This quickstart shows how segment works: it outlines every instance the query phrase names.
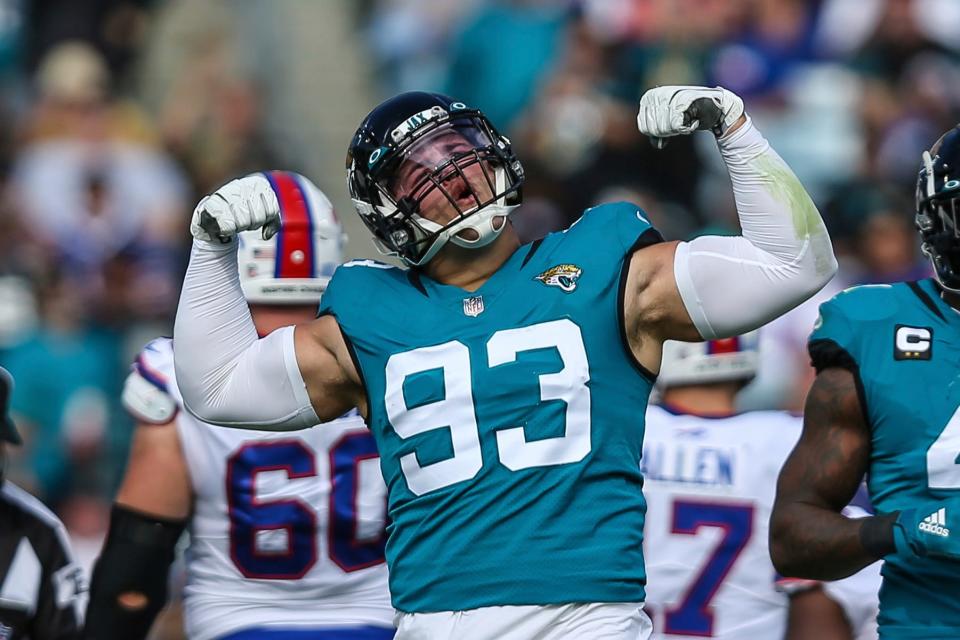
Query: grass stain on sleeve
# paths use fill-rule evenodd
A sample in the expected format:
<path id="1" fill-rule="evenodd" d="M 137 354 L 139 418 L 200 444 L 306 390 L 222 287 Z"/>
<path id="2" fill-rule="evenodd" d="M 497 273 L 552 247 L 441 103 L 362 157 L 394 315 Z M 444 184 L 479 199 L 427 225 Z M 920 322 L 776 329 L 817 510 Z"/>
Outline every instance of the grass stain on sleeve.
<path id="1" fill-rule="evenodd" d="M 770 178 L 766 186 L 774 198 L 788 207 L 797 239 L 808 238 L 815 258 L 815 268 L 819 275 L 832 269 L 832 250 L 830 240 L 820 215 L 810 196 L 797 177 L 781 159 L 774 155 L 764 154 L 754 159 L 755 168 Z"/>

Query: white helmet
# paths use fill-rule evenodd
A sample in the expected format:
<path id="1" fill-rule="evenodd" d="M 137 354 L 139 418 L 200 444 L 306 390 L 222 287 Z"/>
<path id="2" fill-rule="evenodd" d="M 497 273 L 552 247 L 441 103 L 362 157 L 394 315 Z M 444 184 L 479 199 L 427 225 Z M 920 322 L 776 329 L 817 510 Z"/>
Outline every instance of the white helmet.
<path id="1" fill-rule="evenodd" d="M 707 384 L 742 380 L 746 382 L 755 377 L 759 362 L 759 348 L 758 332 L 754 331 L 743 335 L 730 338 L 693 343 L 669 340 L 664 343 L 661 368 L 656 384 L 662 388 L 674 386 Z"/>
<path id="2" fill-rule="evenodd" d="M 310 180 L 296 173 L 285 171 L 263 172 L 275 192 L 280 206 L 282 229 L 269 240 L 264 240 L 259 229 L 239 233 L 238 263 L 241 286 L 246 300 L 252 303 L 284 305 L 305 304 L 317 304 L 334 270 L 342 261 L 342 252 L 345 236 L 329 199 Z"/>

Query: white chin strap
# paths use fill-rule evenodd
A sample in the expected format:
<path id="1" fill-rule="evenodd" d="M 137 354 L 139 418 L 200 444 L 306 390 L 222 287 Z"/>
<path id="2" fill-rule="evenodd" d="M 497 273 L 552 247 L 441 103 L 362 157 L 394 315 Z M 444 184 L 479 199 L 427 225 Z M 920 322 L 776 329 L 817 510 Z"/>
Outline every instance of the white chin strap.
<path id="1" fill-rule="evenodd" d="M 497 237 L 506 224 L 506 219 L 513 207 L 491 204 L 455 225 L 448 231 L 450 234 L 449 241 L 458 246 L 466 248 L 478 248 L 487 245 Z M 469 236 L 475 235 L 474 239 L 467 239 L 462 235 L 462 231 L 473 231 L 475 234 L 465 234 Z"/>
<path id="2" fill-rule="evenodd" d="M 505 196 L 492 203 L 472 213 L 468 213 L 461 221 L 442 231 L 443 226 L 416 214 L 413 218 L 419 226 L 428 232 L 439 234 L 421 259 L 413 264 L 417 266 L 425 264 L 449 241 L 458 246 L 470 249 L 483 247 L 494 241 L 506 226 L 508 215 L 519 205 L 505 205 Z M 496 192 L 502 192 L 505 186 L 506 178 L 504 169 L 495 169 Z M 466 238 L 461 235 L 464 231 L 473 232 L 465 234 L 473 238 Z"/>

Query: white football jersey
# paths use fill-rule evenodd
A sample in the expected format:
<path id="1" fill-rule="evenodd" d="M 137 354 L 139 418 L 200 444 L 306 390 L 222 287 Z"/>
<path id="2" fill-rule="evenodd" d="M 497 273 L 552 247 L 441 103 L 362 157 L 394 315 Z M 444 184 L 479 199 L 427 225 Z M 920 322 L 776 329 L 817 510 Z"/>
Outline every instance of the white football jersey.
<path id="1" fill-rule="evenodd" d="M 187 559 L 187 584 L 184 593 L 187 634 L 192 638 L 204 640 L 250 628 L 271 626 L 314 628 L 373 626 L 392 628 L 394 611 L 390 605 L 384 552 L 386 515 L 386 490 L 373 439 L 359 415 L 351 414 L 308 430 L 292 432 L 253 431 L 220 427 L 204 423 L 185 412 L 174 378 L 172 341 L 160 338 L 148 344 L 138 358 L 124 390 L 124 403 L 141 421 L 163 423 L 174 417 L 195 493 Z"/>
<path id="2" fill-rule="evenodd" d="M 781 411 L 759 411 L 717 418 L 674 413 L 660 406 L 649 406 L 646 416 L 646 428 L 641 465 L 645 481 L 643 491 L 648 504 L 644 541 L 648 585 L 645 609 L 654 621 L 654 640 L 674 640 L 710 637 L 732 639 L 781 640 L 785 635 L 789 601 L 784 584 L 795 582 L 778 577 L 768 552 L 768 529 L 779 472 L 802 432 L 802 419 Z M 857 639 L 875 637 L 876 596 L 881 582 L 876 564 L 844 580 L 825 585 L 825 592 L 841 605 Z"/>
<path id="3" fill-rule="evenodd" d="M 776 573 L 768 554 L 768 526 L 779 470 L 800 435 L 802 420 L 783 412 L 762 411 L 715 419 L 674 413 L 653 405 L 648 410 L 641 466 L 645 480 L 643 491 L 648 503 L 644 543 L 647 572 L 647 610 L 654 622 L 654 637 L 666 640 L 709 637 L 781 640 L 785 634 L 788 597 L 776 589 Z"/>

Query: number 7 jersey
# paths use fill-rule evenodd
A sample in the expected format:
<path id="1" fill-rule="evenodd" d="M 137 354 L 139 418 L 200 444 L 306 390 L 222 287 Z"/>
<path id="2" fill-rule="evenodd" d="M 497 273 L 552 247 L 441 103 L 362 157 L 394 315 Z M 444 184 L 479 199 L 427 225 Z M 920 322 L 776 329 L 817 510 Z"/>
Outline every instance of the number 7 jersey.
<path id="1" fill-rule="evenodd" d="M 312 629 L 372 626 L 392 629 L 393 610 L 389 602 L 384 554 L 386 492 L 372 438 L 359 415 L 350 415 L 307 430 L 288 433 L 225 428 L 203 423 L 184 411 L 174 376 L 172 340 L 158 338 L 147 345 L 138 358 L 124 390 L 124 403 L 141 422 L 169 423 L 172 412 L 195 496 L 187 552 L 187 582 L 184 595 L 188 636 L 205 640 L 248 629 L 275 626 Z"/>
<path id="2" fill-rule="evenodd" d="M 664 407 L 649 407 L 647 414 L 647 430 L 642 463 L 648 507 L 645 543 L 649 552 L 647 567 L 650 579 L 646 609 L 654 622 L 654 640 L 706 637 L 781 640 L 786 632 L 788 597 L 775 587 L 776 574 L 768 552 L 768 523 L 773 504 L 777 474 L 801 432 L 801 419 L 783 412 L 761 411 L 721 417 L 706 417 L 680 413 Z"/>
<path id="3" fill-rule="evenodd" d="M 572 228 L 521 247 L 474 293 L 430 280 L 420 274 L 369 261 L 348 262 L 337 270 L 321 302 L 321 312 L 335 315 L 354 357 L 369 399 L 368 423 L 377 442 L 389 495 L 391 525 L 386 547 L 394 606 L 404 612 L 458 611 L 490 606 L 643 601 L 645 580 L 641 547 L 644 512 L 639 466 L 644 414 L 652 379 L 629 354 L 622 323 L 622 301 L 627 265 L 634 250 L 661 240 L 635 205 L 620 203 L 590 208 Z"/>

